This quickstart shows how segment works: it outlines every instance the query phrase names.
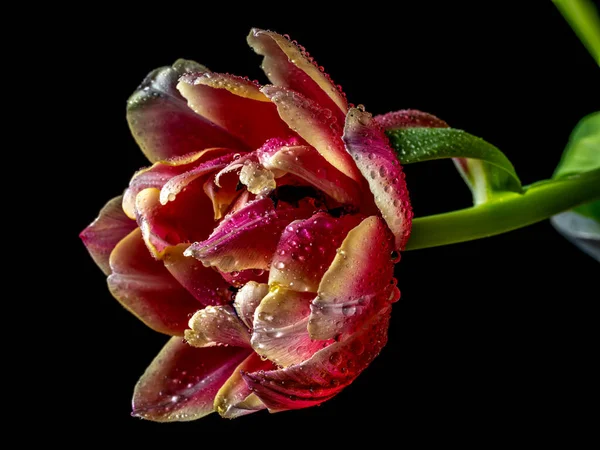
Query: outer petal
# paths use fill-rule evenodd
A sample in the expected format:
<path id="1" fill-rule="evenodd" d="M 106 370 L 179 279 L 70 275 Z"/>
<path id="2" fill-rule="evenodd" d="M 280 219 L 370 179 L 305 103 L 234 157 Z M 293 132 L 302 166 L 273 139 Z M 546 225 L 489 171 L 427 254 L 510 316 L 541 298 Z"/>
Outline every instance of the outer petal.
<path id="1" fill-rule="evenodd" d="M 180 76 L 189 72 L 202 73 L 208 71 L 205 67 L 192 61 L 179 60 L 171 67 L 162 67 L 151 72 L 128 100 L 127 109 L 127 119 L 132 133 L 143 152 L 152 162 L 190 153 L 210 147 L 222 146 L 237 149 L 245 149 L 245 145 L 225 130 L 188 108 L 186 100 L 177 91 L 176 86 Z"/>
<path id="2" fill-rule="evenodd" d="M 293 222 L 285 229 L 277 246 L 269 274 L 269 285 L 277 284 L 295 291 L 316 293 L 322 278 L 336 256 L 336 251 L 342 243 L 349 231 L 360 223 L 362 217 L 358 215 L 347 215 L 340 218 L 335 218 L 324 212 L 319 212 L 308 219 Z"/>
<path id="3" fill-rule="evenodd" d="M 358 184 L 330 164 L 313 148 L 309 146 L 284 147 L 273 155 L 262 159 L 263 166 L 270 170 L 290 173 L 307 182 L 342 204 L 357 204 L 360 199 L 360 189 Z"/>
<path id="4" fill-rule="evenodd" d="M 276 367 L 270 362 L 262 360 L 257 354 L 253 353 L 247 358 L 236 368 L 231 376 L 221 388 L 215 397 L 214 408 L 222 417 L 231 419 L 243 416 L 267 408 L 256 395 L 252 393 L 243 378 L 241 373 L 263 370 L 270 370 Z"/>
<path id="5" fill-rule="evenodd" d="M 341 136 L 341 123 L 338 123 L 336 118 L 331 115 L 331 111 L 310 100 L 298 93 L 281 87 L 273 86 L 264 86 L 261 91 L 274 102 L 281 117 L 291 129 L 298 133 L 302 138 L 316 149 L 328 162 L 347 176 L 360 183 L 361 177 L 354 163 L 345 150 Z"/>
<path id="6" fill-rule="evenodd" d="M 226 217 L 207 240 L 193 244 L 186 252 L 186 256 L 192 256 L 200 260 L 207 266 L 215 266 L 220 270 L 226 272 L 238 271 L 246 269 L 268 269 L 282 231 L 293 220 L 310 216 L 313 208 L 308 205 L 296 208 L 275 208 L 272 201 L 268 197 L 248 204 L 242 209 Z"/>
<path id="7" fill-rule="evenodd" d="M 230 303 L 232 298 L 232 293 L 230 289 L 230 285 L 219 273 L 212 269 L 206 267 L 199 261 L 193 258 L 184 256 L 184 251 L 190 246 L 187 244 L 181 244 L 166 249 L 163 262 L 166 268 L 177 281 L 185 288 L 200 302 L 202 306 L 213 305 L 219 305 Z"/>
<path id="8" fill-rule="evenodd" d="M 371 362 L 379 353 L 387 341 L 387 331 L 391 308 L 386 307 L 372 316 L 345 340 L 333 344 L 317 352 L 307 361 L 284 369 L 244 374 L 244 378 L 252 390 L 265 404 L 271 412 L 293 409 L 298 409 L 318 405 L 331 398 L 352 382 Z"/>
<path id="9" fill-rule="evenodd" d="M 412 110 L 401 110 L 374 117 L 374 121 L 385 130 L 403 128 L 421 127 L 434 128 L 443 128 L 448 127 L 446 122 L 430 114 L 417 110 Z"/>
<path id="10" fill-rule="evenodd" d="M 373 119 L 371 115 L 357 108 L 352 108 L 349 112 L 346 121 L 343 138 L 347 149 L 354 159 L 358 168 L 368 182 L 376 204 L 381 212 L 384 219 L 395 236 L 396 248 L 403 249 L 410 235 L 411 224 L 413 215 L 402 168 L 388 142 L 387 138 Z"/>
<path id="11" fill-rule="evenodd" d="M 259 86 L 243 78 L 225 74 L 205 73 L 203 74 L 189 74 L 182 77 L 177 87 L 181 94 L 188 102 L 189 107 L 200 115 L 205 117 L 221 126 L 253 148 L 259 148 L 268 138 L 290 136 L 294 135 L 280 119 L 276 109 L 260 91 Z"/>
<path id="12" fill-rule="evenodd" d="M 165 346 L 146 370 L 136 385 L 134 390 L 132 415 L 159 422 L 186 421 L 195 420 L 213 412 L 213 401 L 216 394 L 235 369 L 250 353 L 247 349 L 221 347 L 207 348 L 195 348 L 188 345 L 180 338 L 174 337 Z"/>
<path id="13" fill-rule="evenodd" d="M 136 222 L 127 217 L 123 211 L 122 206 L 122 195 L 112 199 L 102 208 L 97 219 L 80 233 L 80 237 L 95 262 L 106 275 L 110 275 L 111 272 L 109 262 L 110 254 L 119 241 L 120 241 L 137 227 Z"/>
<path id="14" fill-rule="evenodd" d="M 250 347 L 250 336 L 246 327 L 237 316 L 235 311 L 231 305 L 224 305 L 222 306 L 209 306 L 196 312 L 189 322 L 190 330 L 185 330 L 185 337 L 189 344 L 195 347 L 207 347 L 219 345 L 230 345 L 238 347 Z"/>
<path id="15" fill-rule="evenodd" d="M 382 303 L 393 300 L 395 285 L 391 284 L 393 273 L 393 262 L 391 254 L 393 250 L 392 237 L 383 221 L 378 216 L 371 216 L 363 221 L 348 233 L 331 265 L 323 277 L 318 289 L 318 296 L 314 299 L 308 329 L 312 339 L 329 339 L 337 336 L 341 333 L 352 332 L 368 315 L 382 307 Z"/>
<path id="16" fill-rule="evenodd" d="M 269 292 L 269 288 L 267 284 L 251 281 L 246 284 L 237 292 L 234 303 L 234 307 L 239 317 L 250 330 L 253 328 L 254 314 L 256 309 L 262 300 Z"/>
<path id="17" fill-rule="evenodd" d="M 273 84 L 289 88 L 302 94 L 332 111 L 341 123 L 347 111 L 347 102 L 343 93 L 323 71 L 303 48 L 298 46 L 285 37 L 273 32 L 256 29 L 252 29 L 247 39 L 250 46 L 259 54 L 264 56 L 262 67 L 269 79 Z"/>
<path id="18" fill-rule="evenodd" d="M 190 154 L 185 156 L 157 162 L 152 166 L 141 170 L 136 173 L 131 180 L 128 188 L 125 192 L 123 200 L 123 208 L 128 217 L 135 219 L 135 203 L 137 194 L 143 190 L 149 188 L 156 188 L 160 190 L 170 179 L 187 172 L 200 166 L 207 169 L 207 173 L 213 170 L 218 170 L 222 167 L 218 158 L 223 155 L 230 154 L 234 157 L 234 152 L 228 149 L 220 148 L 211 148 L 196 153 Z"/>
<path id="19" fill-rule="evenodd" d="M 187 326 L 190 315 L 200 308 L 201 304 L 170 275 L 162 262 L 154 260 L 149 253 L 142 238 L 140 230 L 136 229 L 120 242 L 111 253 L 110 262 L 112 273 L 108 278 L 108 286 L 114 297 L 125 307 L 151 328 L 159 332 L 172 335 L 182 335 Z"/>
<path id="20" fill-rule="evenodd" d="M 251 342 L 256 353 L 282 367 L 298 364 L 310 358 L 313 354 L 327 345 L 332 341 L 320 341 L 312 340 L 308 333 L 307 328 L 310 312 L 310 304 L 315 294 L 300 292 L 296 292 L 277 287 L 271 290 L 263 299 L 255 312 L 254 319 L 254 329 Z"/>

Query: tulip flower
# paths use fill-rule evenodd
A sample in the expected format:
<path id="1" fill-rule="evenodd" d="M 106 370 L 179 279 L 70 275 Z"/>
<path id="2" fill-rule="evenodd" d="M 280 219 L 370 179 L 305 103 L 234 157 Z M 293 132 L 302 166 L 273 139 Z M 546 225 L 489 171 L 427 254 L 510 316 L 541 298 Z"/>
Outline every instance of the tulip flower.
<path id="1" fill-rule="evenodd" d="M 344 94 L 301 47 L 276 33 L 254 29 L 247 38 L 251 47 L 263 57 L 263 67 L 272 85 L 262 86 L 245 78 L 212 72 L 197 63 L 182 60 L 150 73 L 128 102 L 127 118 L 134 138 L 153 165 L 135 173 L 123 196 L 111 200 L 81 236 L 92 257 L 108 276 L 109 290 L 120 303 L 154 330 L 173 336 L 137 383 L 133 400 L 133 415 L 157 421 L 192 420 L 216 410 L 229 419 L 267 408 L 272 412 L 318 405 L 336 395 L 368 366 L 385 344 L 392 303 L 401 297 L 392 271 L 410 234 L 412 213 L 402 168 L 378 123 L 361 107 L 349 107 Z"/>
<path id="2" fill-rule="evenodd" d="M 346 97 L 300 45 L 275 32 L 252 29 L 247 42 L 263 59 L 262 66 L 271 84 L 265 86 L 238 76 L 212 72 L 196 62 L 181 60 L 150 73 L 128 101 L 127 118 L 133 136 L 152 165 L 135 173 L 122 196 L 110 200 L 80 236 L 95 261 L 108 277 L 108 289 L 119 302 L 153 330 L 172 336 L 139 380 L 133 394 L 133 415 L 155 421 L 185 421 L 198 419 L 214 411 L 229 419 L 267 409 L 274 412 L 317 406 L 338 394 L 365 370 L 386 344 L 392 305 L 401 297 L 393 271 L 403 249 L 416 249 L 489 236 L 533 223 L 600 198 L 600 162 L 588 144 L 575 140 L 554 179 L 523 187 L 510 162 L 497 148 L 421 111 L 405 110 L 376 117 L 347 103 Z M 414 220 L 401 162 L 406 164 L 450 157 L 473 192 L 474 207 Z M 598 115 L 588 119 L 582 137 L 597 139 Z M 597 203 L 583 211 L 597 227 Z"/>

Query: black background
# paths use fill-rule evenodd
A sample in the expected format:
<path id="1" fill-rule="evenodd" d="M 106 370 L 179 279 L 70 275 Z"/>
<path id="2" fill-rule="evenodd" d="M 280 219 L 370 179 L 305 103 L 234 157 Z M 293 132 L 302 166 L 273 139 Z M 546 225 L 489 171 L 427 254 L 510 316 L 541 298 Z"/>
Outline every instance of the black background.
<path id="1" fill-rule="evenodd" d="M 397 270 L 402 298 L 394 307 L 388 345 L 371 366 L 345 391 L 321 407 L 273 415 L 263 412 L 230 422 L 215 415 L 188 424 L 156 424 L 129 417 L 132 386 L 167 339 L 139 323 L 110 296 L 101 272 L 95 266 L 76 236 L 95 216 L 106 200 L 122 192 L 134 171 L 147 164 L 129 133 L 125 119 L 125 101 L 148 72 L 182 57 L 197 60 L 215 71 L 228 72 L 266 81 L 259 68 L 260 60 L 244 40 L 252 25 L 289 34 L 303 44 L 356 104 L 361 103 L 374 114 L 410 107 L 427 111 L 498 146 L 511 159 L 524 184 L 550 177 L 571 130 L 580 118 L 598 108 L 598 68 L 550 2 L 476 2 L 395 2 L 385 7 L 374 2 L 339 6 L 332 12 L 299 2 L 234 6 L 222 1 L 208 5 L 176 2 L 155 8 L 141 7 L 133 11 L 102 9 L 75 11 L 59 50 L 74 68 L 64 89 L 74 94 L 64 124 L 77 132 L 71 140 L 77 155 L 78 170 L 65 170 L 71 201 L 62 232 L 66 234 L 68 262 L 61 267 L 64 301 L 60 327 L 67 335 L 58 347 L 60 380 L 52 389 L 67 429 L 80 424 L 110 433 L 118 429 L 138 438 L 158 432 L 195 434 L 196 439 L 172 444 L 202 446 L 209 435 L 246 442 L 317 443 L 316 432 L 334 439 L 391 439 L 400 445 L 415 437 L 424 443 L 433 438 L 471 440 L 483 435 L 486 443 L 523 434 L 529 439 L 566 433 L 574 437 L 591 427 L 592 390 L 598 384 L 593 362 L 597 357 L 597 263 L 571 246 L 545 222 L 497 237 L 445 247 L 405 253 Z M 405 168 L 416 216 L 468 206 L 471 196 L 449 160 Z"/>

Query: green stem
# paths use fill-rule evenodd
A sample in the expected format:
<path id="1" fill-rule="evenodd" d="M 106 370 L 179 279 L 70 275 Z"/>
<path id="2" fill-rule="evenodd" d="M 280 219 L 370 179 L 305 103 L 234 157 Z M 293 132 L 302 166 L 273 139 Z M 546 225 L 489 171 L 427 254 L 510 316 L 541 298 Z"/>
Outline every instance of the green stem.
<path id="1" fill-rule="evenodd" d="M 508 193 L 482 205 L 451 212 L 413 219 L 411 236 L 406 249 L 412 250 L 457 243 L 492 236 L 523 227 L 547 219 L 553 215 L 600 198 L 600 170 L 595 170 L 585 173 L 563 178 L 538 182 L 525 188 L 524 194 Z"/>
<path id="2" fill-rule="evenodd" d="M 599 66 L 600 64 L 600 18 L 597 11 L 591 1 L 587 0 L 553 0 L 558 9 L 584 44 Z"/>

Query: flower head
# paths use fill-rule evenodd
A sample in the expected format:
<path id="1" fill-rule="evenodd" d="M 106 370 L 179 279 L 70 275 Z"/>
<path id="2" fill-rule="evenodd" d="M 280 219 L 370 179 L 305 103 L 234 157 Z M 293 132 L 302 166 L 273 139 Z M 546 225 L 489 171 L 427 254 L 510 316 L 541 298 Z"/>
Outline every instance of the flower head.
<path id="1" fill-rule="evenodd" d="M 401 296 L 392 272 L 410 232 L 412 214 L 402 169 L 378 124 L 362 107 L 349 107 L 343 93 L 300 46 L 276 33 L 253 29 L 247 40 L 263 60 L 263 67 L 272 85 L 262 86 L 247 79 L 213 72 L 194 62 L 180 60 L 150 73 L 128 102 L 127 118 L 134 137 L 153 165 L 136 173 L 122 196 L 109 201 L 98 218 L 80 235 L 95 261 L 108 276 L 109 290 L 123 305 L 154 330 L 173 336 L 137 383 L 133 401 L 134 415 L 158 421 L 193 420 L 216 410 L 225 417 L 236 417 L 266 408 L 277 411 L 315 406 L 335 396 L 365 369 L 386 343 L 391 304 Z"/>

